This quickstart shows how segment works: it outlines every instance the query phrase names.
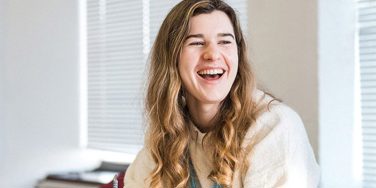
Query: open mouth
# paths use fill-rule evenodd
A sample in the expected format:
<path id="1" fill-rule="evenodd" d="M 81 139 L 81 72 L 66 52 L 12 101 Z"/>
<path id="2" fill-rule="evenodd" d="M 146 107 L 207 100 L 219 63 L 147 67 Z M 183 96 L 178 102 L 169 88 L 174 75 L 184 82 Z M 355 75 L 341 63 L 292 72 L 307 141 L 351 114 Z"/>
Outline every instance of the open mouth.
<path id="1" fill-rule="evenodd" d="M 226 72 L 222 69 L 211 69 L 207 70 L 202 70 L 197 72 L 199 76 L 206 80 L 215 80 L 221 78 L 221 76 Z"/>

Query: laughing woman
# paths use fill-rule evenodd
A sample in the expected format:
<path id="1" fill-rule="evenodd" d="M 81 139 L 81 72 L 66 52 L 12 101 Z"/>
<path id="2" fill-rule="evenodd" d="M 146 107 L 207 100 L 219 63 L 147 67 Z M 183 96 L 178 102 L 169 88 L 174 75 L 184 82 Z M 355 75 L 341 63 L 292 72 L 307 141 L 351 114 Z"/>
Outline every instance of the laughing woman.
<path id="1" fill-rule="evenodd" d="M 247 58 L 245 40 L 241 31 L 238 19 L 233 9 L 221 0 L 183 0 L 172 9 L 163 22 L 153 47 L 151 57 L 148 87 L 146 99 L 146 112 L 148 127 L 146 138 L 146 144 L 127 171 L 124 183 L 126 188 L 139 188 L 143 187 L 160 188 L 211 187 L 252 188 L 297 187 L 301 188 L 318 186 L 319 178 L 319 169 L 300 118 L 292 109 L 256 88 L 253 75 Z"/>

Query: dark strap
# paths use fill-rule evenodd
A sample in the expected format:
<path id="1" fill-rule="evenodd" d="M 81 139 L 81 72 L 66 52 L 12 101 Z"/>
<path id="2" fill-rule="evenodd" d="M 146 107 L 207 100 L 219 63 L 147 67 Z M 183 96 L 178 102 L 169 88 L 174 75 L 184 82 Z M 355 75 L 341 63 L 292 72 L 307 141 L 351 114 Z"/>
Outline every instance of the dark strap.
<path id="1" fill-rule="evenodd" d="M 190 176 L 189 180 L 190 186 L 190 188 L 202 188 L 196 173 L 193 165 L 191 160 L 189 160 Z M 222 188 L 222 186 L 215 182 L 212 187 L 213 188 Z"/>

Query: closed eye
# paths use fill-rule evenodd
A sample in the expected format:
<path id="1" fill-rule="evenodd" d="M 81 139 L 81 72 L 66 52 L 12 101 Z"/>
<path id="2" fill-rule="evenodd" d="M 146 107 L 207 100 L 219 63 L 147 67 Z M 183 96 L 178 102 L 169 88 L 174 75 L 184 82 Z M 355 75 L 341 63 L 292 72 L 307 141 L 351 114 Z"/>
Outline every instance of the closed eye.
<path id="1" fill-rule="evenodd" d="M 233 42 L 226 40 L 221 40 L 223 41 L 219 41 L 218 44 L 231 44 Z"/>
<path id="2" fill-rule="evenodd" d="M 191 45 L 196 46 L 203 45 L 204 45 L 204 42 L 192 42 L 188 44 Z"/>

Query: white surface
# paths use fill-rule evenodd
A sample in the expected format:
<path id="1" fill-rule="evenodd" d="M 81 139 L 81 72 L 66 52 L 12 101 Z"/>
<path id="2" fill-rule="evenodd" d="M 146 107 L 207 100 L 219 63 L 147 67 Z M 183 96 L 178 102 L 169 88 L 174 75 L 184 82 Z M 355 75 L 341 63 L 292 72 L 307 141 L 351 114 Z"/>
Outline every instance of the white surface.
<path id="1" fill-rule="evenodd" d="M 4 2 L 0 0 L 0 144 L 0 148 L 4 148 L 4 140 L 1 139 L 2 138 L 4 137 L 4 131 L 2 131 L 4 126 L 4 112 L 5 108 L 4 103 L 4 88 L 3 90 L 4 81 L 3 77 L 4 73 L 4 45 L 5 37 L 3 33 L 4 33 L 4 20 L 2 19 L 4 16 L 4 8 L 5 4 Z M 3 161 L 4 156 L 4 152 L 0 149 L 0 161 L 1 161 Z M 0 162 L 0 166 L 3 164 Z M 1 178 L 1 174 L 0 176 Z"/>
<path id="2" fill-rule="evenodd" d="M 1 72 L 0 81 L 1 85 L 0 112 L 5 119 L 1 121 L 0 132 L 0 187 L 23 188 L 30 188 L 40 178 L 50 171 L 69 170 L 90 168 L 97 164 L 94 156 L 79 149 L 79 124 L 78 101 L 79 97 L 78 82 L 79 63 L 78 44 L 78 1 L 55 0 L 51 1 L 37 0 L 33 1 L 13 0 L 0 0 L 1 9 L 0 23 L 4 23 L 5 33 L 0 33 L 1 45 L 4 39 L 4 48 L 0 57 L 4 56 L 4 61 L 1 61 Z"/>
<path id="3" fill-rule="evenodd" d="M 359 171 L 357 169 L 357 165 L 361 159 L 356 157 L 354 154 L 360 146 L 357 141 L 356 128 L 361 125 L 356 122 L 356 114 L 355 97 L 354 93 L 356 84 L 355 81 L 355 35 L 356 30 L 355 26 L 355 3 L 352 1 L 333 1 L 319 0 L 319 70 L 320 86 L 319 90 L 320 106 L 320 151 L 319 149 L 322 172 L 322 188 L 351 187 L 360 187 Z"/>

